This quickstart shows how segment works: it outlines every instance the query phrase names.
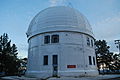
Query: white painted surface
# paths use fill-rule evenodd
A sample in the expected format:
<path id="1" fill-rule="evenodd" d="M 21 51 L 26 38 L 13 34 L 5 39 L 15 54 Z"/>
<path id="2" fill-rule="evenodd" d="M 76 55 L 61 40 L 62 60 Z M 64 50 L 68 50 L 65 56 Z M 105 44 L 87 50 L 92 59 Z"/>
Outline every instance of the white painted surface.
<path id="1" fill-rule="evenodd" d="M 49 77 L 53 75 L 53 71 L 52 58 L 53 55 L 58 55 L 58 76 L 72 76 L 89 75 L 91 76 L 98 75 L 98 73 L 96 65 L 89 65 L 89 60 L 88 56 L 95 57 L 95 52 L 94 47 L 90 46 L 87 45 L 87 37 L 89 37 L 89 39 L 94 41 L 94 37 L 90 26 L 86 18 L 80 13 L 76 10 L 72 8 L 66 7 L 61 6 L 63 7 L 58 6 L 60 7 L 51 7 L 44 10 L 37 14 L 37 15 L 32 21 L 30 24 L 27 34 L 28 34 L 29 44 L 28 56 L 28 60 L 27 75 L 28 75 L 45 78 L 45 77 Z M 47 35 L 55 35 L 53 34 L 58 34 L 59 36 L 59 43 L 56 43 L 44 44 L 44 36 Z M 44 55 L 48 55 L 48 65 L 43 65 L 43 57 Z M 76 68 L 67 68 L 67 65 L 76 65 Z M 68 13 L 66 12 L 64 11 L 68 11 Z M 93 64 L 93 60 L 92 58 L 92 62 Z M 45 23 L 48 22 L 50 23 Z"/>
<path id="2" fill-rule="evenodd" d="M 78 11 L 72 8 L 63 6 L 57 6 L 55 7 L 50 7 L 46 9 L 43 10 L 36 15 L 31 22 L 28 29 L 27 34 L 30 37 L 37 34 L 45 32 L 54 31 L 73 31 L 80 32 L 84 33 L 89 34 L 92 36 L 94 36 L 92 32 L 91 26 L 90 25 L 88 21 L 84 15 L 83 15 Z"/>

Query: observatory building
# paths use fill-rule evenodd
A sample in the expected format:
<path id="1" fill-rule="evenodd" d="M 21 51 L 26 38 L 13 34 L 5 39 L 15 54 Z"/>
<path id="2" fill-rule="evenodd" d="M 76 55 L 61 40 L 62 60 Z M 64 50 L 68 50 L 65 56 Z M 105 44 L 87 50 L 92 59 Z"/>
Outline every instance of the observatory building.
<path id="1" fill-rule="evenodd" d="M 45 9 L 41 11 L 34 17 L 29 26 L 27 33 L 29 47 L 28 50 L 28 62 L 26 75 L 33 76 L 43 78 L 54 76 L 85 76 L 85 75 L 89 76 L 93 76 L 98 75 L 98 73 L 96 63 L 96 59 L 94 47 L 94 43 L 95 39 L 90 25 L 88 21 L 84 15 L 83 15 L 77 10 L 76 9 L 64 6 L 56 6 L 54 7 L 50 7 Z"/>

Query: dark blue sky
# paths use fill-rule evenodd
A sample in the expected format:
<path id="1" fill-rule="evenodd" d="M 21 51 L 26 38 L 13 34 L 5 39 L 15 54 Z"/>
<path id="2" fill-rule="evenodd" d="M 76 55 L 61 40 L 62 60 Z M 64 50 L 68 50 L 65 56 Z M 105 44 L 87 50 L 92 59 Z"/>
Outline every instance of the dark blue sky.
<path id="1" fill-rule="evenodd" d="M 48 7 L 53 6 L 58 6 L 63 5 L 72 7 L 79 10 L 82 13 L 86 16 L 90 23 L 93 29 L 96 39 L 104 39 L 108 41 L 108 43 L 111 47 L 111 49 L 109 50 L 116 52 L 117 50 L 114 44 L 114 40 L 116 39 L 120 39 L 120 0 L 0 0 L 0 35 L 4 34 L 2 33 L 7 33 L 9 34 L 9 38 L 13 41 L 11 42 L 14 43 L 17 45 L 19 53 L 19 57 L 20 56 L 24 57 L 27 56 L 27 47 L 28 47 L 27 43 L 26 32 L 30 22 L 35 15 L 42 10 Z"/>

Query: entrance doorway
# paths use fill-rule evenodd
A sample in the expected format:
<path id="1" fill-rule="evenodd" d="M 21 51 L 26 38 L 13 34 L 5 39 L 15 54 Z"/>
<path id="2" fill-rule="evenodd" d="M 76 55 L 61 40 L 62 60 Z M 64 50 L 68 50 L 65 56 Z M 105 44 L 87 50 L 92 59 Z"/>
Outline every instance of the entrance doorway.
<path id="1" fill-rule="evenodd" d="M 53 76 L 56 77 L 58 73 L 58 55 L 53 55 L 53 58 L 52 56 L 53 62 L 52 60 L 53 64 Z"/>

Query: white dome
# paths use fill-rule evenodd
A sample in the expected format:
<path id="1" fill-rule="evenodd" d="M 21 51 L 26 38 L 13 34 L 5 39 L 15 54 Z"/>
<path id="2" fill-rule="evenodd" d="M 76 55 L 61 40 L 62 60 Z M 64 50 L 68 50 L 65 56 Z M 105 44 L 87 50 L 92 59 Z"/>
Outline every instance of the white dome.
<path id="1" fill-rule="evenodd" d="M 90 25 L 88 21 L 85 16 L 80 13 L 80 12 L 73 8 L 62 6 L 56 6 L 54 7 L 50 7 L 46 9 L 43 10 L 36 15 L 31 22 L 28 29 L 27 34 L 29 38 L 35 35 L 42 33 L 56 31 L 72 31 L 79 32 L 87 34 L 91 36 L 93 36 L 92 30 Z"/>

